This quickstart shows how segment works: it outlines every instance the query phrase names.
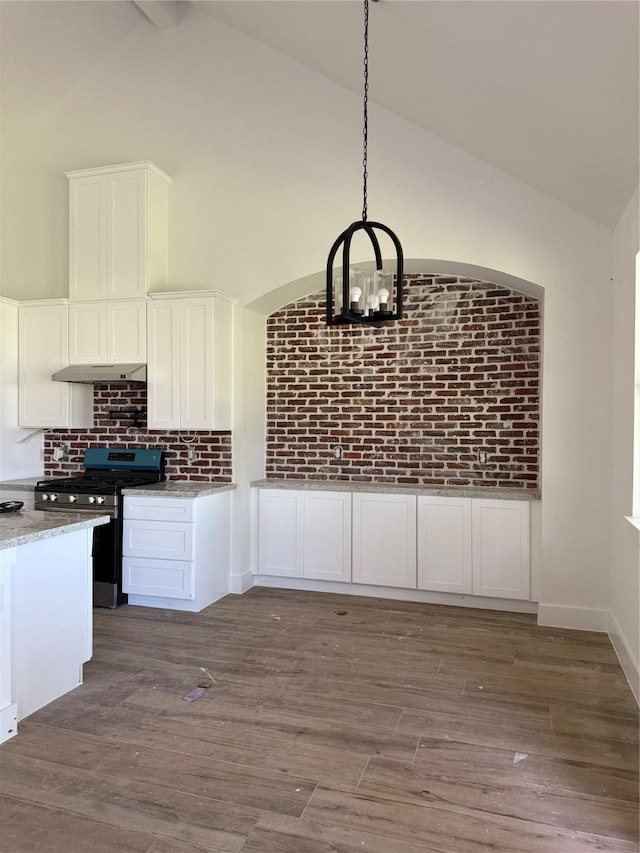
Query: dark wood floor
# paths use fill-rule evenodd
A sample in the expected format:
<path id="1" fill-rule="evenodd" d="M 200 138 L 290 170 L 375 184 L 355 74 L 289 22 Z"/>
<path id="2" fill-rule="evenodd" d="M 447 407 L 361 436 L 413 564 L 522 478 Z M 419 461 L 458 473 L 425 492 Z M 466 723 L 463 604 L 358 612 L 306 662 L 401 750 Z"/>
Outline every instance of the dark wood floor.
<path id="1" fill-rule="evenodd" d="M 237 853 L 471 853 L 477 851 L 580 853 L 591 851 L 638 851 L 638 711 L 606 635 L 536 627 L 534 616 L 255 588 L 242 597 L 228 596 L 199 615 L 131 607 L 95 612 L 95 655 L 85 669 L 85 684 L 22 722 L 17 736 L 0 747 L 1 793 L 0 844 L 1 853 Z M 216 681 L 200 699 L 189 703 L 182 698 L 209 675 Z"/>

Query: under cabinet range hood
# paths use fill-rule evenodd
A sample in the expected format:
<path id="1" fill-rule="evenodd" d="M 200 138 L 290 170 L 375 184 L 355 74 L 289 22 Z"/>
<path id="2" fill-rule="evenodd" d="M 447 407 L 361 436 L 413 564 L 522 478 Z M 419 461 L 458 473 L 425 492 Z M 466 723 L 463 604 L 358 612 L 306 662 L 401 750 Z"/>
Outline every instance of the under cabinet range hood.
<path id="1" fill-rule="evenodd" d="M 132 382 L 145 383 L 147 379 L 147 365 L 139 364 L 110 364 L 88 365 L 71 365 L 61 369 L 52 375 L 53 381 L 93 384 L 115 382 Z"/>

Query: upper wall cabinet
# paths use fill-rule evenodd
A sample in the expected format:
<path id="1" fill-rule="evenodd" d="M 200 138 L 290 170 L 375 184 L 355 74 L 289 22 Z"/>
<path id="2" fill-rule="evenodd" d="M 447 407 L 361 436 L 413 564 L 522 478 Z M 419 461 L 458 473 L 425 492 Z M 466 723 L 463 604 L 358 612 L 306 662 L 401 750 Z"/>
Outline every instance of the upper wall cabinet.
<path id="1" fill-rule="evenodd" d="M 140 162 L 65 173 L 69 180 L 70 198 L 69 273 L 69 297 L 71 301 L 139 298 L 145 296 L 148 289 L 165 287 L 168 279 L 168 185 L 171 178 L 151 162 Z"/>
<path id="2" fill-rule="evenodd" d="M 147 361 L 146 338 L 146 312 L 147 300 L 119 300 L 74 302 L 69 305 L 69 364 L 94 364 L 143 363 Z"/>
<path id="3" fill-rule="evenodd" d="M 148 382 L 148 416 L 147 425 L 149 429 L 226 430 L 231 428 L 233 303 L 221 294 L 156 294 L 147 304 Z"/>
<path id="4" fill-rule="evenodd" d="M 93 426 L 93 386 L 72 383 L 52 381 L 51 374 L 68 365 L 68 304 L 65 299 L 22 303 L 19 308 L 19 426 L 26 428 L 87 428 Z"/>

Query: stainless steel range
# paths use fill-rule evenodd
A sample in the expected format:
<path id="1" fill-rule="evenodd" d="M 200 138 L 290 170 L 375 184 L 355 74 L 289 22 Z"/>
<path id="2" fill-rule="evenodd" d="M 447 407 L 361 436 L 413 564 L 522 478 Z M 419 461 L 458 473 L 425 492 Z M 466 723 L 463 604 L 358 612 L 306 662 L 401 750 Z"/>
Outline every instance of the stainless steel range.
<path id="1" fill-rule="evenodd" d="M 94 528 L 93 550 L 94 606 L 111 608 L 127 602 L 127 596 L 122 590 L 122 490 L 165 480 L 165 451 L 143 449 L 90 448 L 84 454 L 84 474 L 76 476 L 42 480 L 36 485 L 34 509 L 47 511 L 106 512 L 111 516 L 111 523 Z"/>

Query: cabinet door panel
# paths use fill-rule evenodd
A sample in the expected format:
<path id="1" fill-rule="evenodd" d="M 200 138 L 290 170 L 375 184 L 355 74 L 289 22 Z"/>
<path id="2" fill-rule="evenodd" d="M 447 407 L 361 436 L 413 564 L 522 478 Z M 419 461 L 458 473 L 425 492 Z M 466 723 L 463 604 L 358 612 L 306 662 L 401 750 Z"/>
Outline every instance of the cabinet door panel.
<path id="1" fill-rule="evenodd" d="M 420 496 L 418 500 L 418 588 L 438 591 L 458 593 L 472 593 L 471 499 L 467 498 L 430 497 Z"/>
<path id="2" fill-rule="evenodd" d="M 311 491 L 304 494 L 303 574 L 307 578 L 345 582 L 351 581 L 351 495 L 343 493 Z"/>
<path id="3" fill-rule="evenodd" d="M 119 298 L 135 296 L 144 296 L 146 288 L 146 265 L 145 188 L 145 170 L 131 170 L 121 173 L 116 173 L 108 176 L 107 185 L 107 298 Z"/>
<path id="4" fill-rule="evenodd" d="M 107 361 L 115 363 L 146 363 L 147 359 L 146 332 L 146 300 L 125 300 L 106 303 L 106 321 Z"/>
<path id="5" fill-rule="evenodd" d="M 123 592 L 133 594 L 180 599 L 194 599 L 194 580 L 193 563 L 189 561 L 168 560 L 128 557 L 123 557 Z"/>
<path id="6" fill-rule="evenodd" d="M 357 493 L 353 495 L 353 561 L 352 574 L 353 582 L 394 587 L 417 588 L 416 562 L 416 496 Z"/>
<path id="7" fill-rule="evenodd" d="M 148 336 L 148 429 L 177 429 L 181 428 L 180 417 L 180 342 L 179 305 L 177 300 L 149 301 L 147 308 Z"/>
<path id="8" fill-rule="evenodd" d="M 529 599 L 529 503 L 525 501 L 495 500 L 480 499 L 473 502 L 473 591 L 475 595 L 519 599 Z"/>
<path id="9" fill-rule="evenodd" d="M 69 305 L 69 364 L 104 364 L 107 357 L 106 334 L 106 322 L 105 303 L 100 301 L 94 302 L 74 302 Z"/>
<path id="10" fill-rule="evenodd" d="M 260 490 L 259 497 L 258 537 L 259 541 L 258 568 L 259 573 L 282 576 L 303 577 L 303 545 L 302 534 L 304 493 L 281 490 Z"/>
<path id="11" fill-rule="evenodd" d="M 147 557 L 163 560 L 192 560 L 194 556 L 193 539 L 193 525 L 179 522 L 165 522 L 130 520 L 125 519 L 123 527 L 123 553 L 127 556 Z"/>
<path id="12" fill-rule="evenodd" d="M 70 180 L 70 227 L 69 264 L 70 272 L 69 295 L 70 300 L 104 299 L 106 295 L 106 267 L 107 245 L 106 225 L 107 217 L 106 188 L 106 176 L 102 175 L 85 176 Z"/>
<path id="13" fill-rule="evenodd" d="M 181 425 L 186 430 L 210 429 L 213 425 L 213 388 L 212 375 L 214 354 L 213 349 L 213 304 L 211 299 L 184 299 L 180 307 L 181 355 Z"/>

